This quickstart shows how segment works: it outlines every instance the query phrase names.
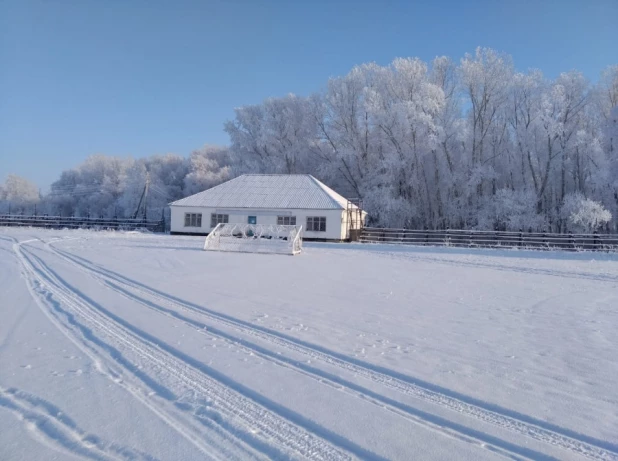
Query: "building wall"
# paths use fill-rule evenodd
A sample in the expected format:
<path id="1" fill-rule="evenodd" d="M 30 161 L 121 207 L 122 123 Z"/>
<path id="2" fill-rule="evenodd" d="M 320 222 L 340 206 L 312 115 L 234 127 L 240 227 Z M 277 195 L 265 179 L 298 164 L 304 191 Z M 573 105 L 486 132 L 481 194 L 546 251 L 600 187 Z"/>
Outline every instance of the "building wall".
<path id="1" fill-rule="evenodd" d="M 171 218 L 170 229 L 172 233 L 182 233 L 204 235 L 211 231 L 211 214 L 228 214 L 230 223 L 247 224 L 249 216 L 255 216 L 258 224 L 277 225 L 277 216 L 296 216 L 296 225 L 302 225 L 302 237 L 310 239 L 343 240 L 347 238 L 347 230 L 346 226 L 347 214 L 345 210 L 271 210 L 229 209 L 217 209 L 197 207 L 189 207 L 171 206 Z M 306 232 L 306 220 L 308 216 L 326 217 L 326 232 Z M 202 224 L 201 228 L 191 227 L 184 227 L 184 219 L 185 213 L 202 213 Z"/>

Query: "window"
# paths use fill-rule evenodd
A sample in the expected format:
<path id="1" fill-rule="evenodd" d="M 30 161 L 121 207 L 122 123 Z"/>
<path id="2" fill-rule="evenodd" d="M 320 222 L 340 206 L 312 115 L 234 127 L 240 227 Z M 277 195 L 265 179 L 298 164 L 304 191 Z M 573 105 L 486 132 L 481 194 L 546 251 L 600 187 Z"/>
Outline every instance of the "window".
<path id="1" fill-rule="evenodd" d="M 187 227 L 201 227 L 202 225 L 202 214 L 200 213 L 185 213 L 185 219 L 184 226 Z"/>
<path id="2" fill-rule="evenodd" d="M 223 223 L 228 223 L 229 221 L 229 215 L 225 214 L 211 214 L 211 228 L 215 228 L 218 224 Z"/>
<path id="3" fill-rule="evenodd" d="M 255 216 L 248 216 L 248 224 L 253 225 L 257 224 L 257 217 Z"/>
<path id="4" fill-rule="evenodd" d="M 307 231 L 320 232 L 326 232 L 326 217 L 307 217 Z"/>
<path id="5" fill-rule="evenodd" d="M 278 216 L 277 219 L 277 224 L 280 225 L 296 225 L 296 217 L 294 216 Z"/>

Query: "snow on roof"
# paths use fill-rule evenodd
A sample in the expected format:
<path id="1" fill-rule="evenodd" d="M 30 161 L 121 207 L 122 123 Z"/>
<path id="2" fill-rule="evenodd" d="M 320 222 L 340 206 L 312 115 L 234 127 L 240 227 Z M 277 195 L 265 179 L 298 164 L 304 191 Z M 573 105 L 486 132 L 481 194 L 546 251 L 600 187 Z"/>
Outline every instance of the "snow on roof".
<path id="1" fill-rule="evenodd" d="M 348 200 L 310 175 L 262 174 L 246 174 L 233 179 L 207 190 L 171 203 L 170 206 L 200 207 L 213 208 L 246 208 L 269 209 L 347 209 Z"/>

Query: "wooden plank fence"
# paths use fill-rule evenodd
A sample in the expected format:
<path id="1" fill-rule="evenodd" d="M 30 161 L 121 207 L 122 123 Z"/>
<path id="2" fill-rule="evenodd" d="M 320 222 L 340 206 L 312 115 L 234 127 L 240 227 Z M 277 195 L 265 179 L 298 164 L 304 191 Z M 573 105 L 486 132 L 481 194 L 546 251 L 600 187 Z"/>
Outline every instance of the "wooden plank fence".
<path id="1" fill-rule="evenodd" d="M 598 251 L 618 251 L 618 234 L 601 234 L 597 233 L 589 234 L 565 234 L 530 232 L 481 231 L 473 230 L 421 230 L 377 228 L 369 227 L 362 230 L 359 241 L 365 243 L 405 244 L 424 246 L 478 247 L 483 248 L 512 248 L 549 249 L 573 251 L 585 250 Z"/>
<path id="2" fill-rule="evenodd" d="M 124 218 L 81 217 L 69 216 L 64 217 L 60 216 L 34 215 L 0 214 L 0 226 L 17 227 L 36 227 L 54 229 L 85 229 L 116 230 L 138 230 L 143 229 L 155 232 L 165 232 L 165 224 L 164 220 L 151 220 Z"/>

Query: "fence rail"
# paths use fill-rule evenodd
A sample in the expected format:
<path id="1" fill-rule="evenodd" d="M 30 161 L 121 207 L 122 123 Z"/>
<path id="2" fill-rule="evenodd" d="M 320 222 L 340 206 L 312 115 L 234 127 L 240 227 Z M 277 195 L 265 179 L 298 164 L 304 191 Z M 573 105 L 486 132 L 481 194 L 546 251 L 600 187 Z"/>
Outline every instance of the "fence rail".
<path id="1" fill-rule="evenodd" d="M 369 227 L 362 230 L 359 241 L 366 243 L 408 244 L 413 245 L 496 248 L 500 247 L 517 248 L 554 249 L 575 251 L 582 250 L 605 251 L 618 251 L 618 234 L 564 234 L 529 232 L 482 231 L 468 230 L 420 230 L 376 228 Z"/>
<path id="2" fill-rule="evenodd" d="M 17 227 L 38 227 L 54 229 L 61 229 L 65 228 L 74 229 L 102 229 L 125 230 L 134 230 L 145 229 L 154 232 L 164 232 L 166 223 L 162 220 L 151 220 L 123 218 L 72 217 L 33 215 L 0 214 L 0 226 Z"/>

